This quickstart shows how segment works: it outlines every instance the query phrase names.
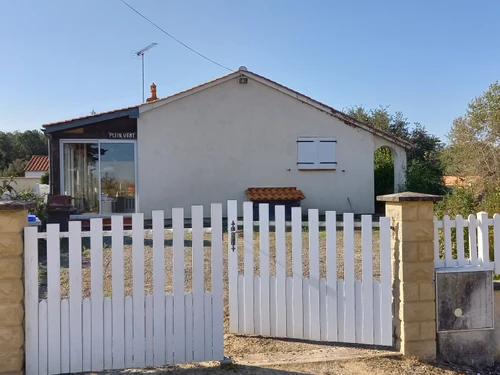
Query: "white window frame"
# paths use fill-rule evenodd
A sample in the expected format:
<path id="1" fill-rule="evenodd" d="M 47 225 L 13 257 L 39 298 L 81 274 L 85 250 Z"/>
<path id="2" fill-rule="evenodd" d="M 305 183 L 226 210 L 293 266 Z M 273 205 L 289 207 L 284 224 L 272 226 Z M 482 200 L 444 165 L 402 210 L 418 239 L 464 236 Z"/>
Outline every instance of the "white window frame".
<path id="1" fill-rule="evenodd" d="M 297 165 L 299 170 L 336 170 L 337 166 L 336 147 L 337 142 L 336 138 L 330 137 L 298 137 L 297 142 Z M 299 142 L 314 142 L 316 146 L 316 159 L 312 162 L 299 162 Z M 335 143 L 334 155 L 335 161 L 333 162 L 323 162 L 319 159 L 319 155 L 318 146 L 320 142 L 329 142 Z"/>
<path id="2" fill-rule="evenodd" d="M 134 159 L 135 181 L 135 213 L 139 213 L 138 200 L 138 165 L 137 144 L 137 140 L 125 140 L 95 139 L 61 139 L 60 142 L 60 190 L 62 195 L 64 191 L 64 144 L 69 143 L 69 144 L 78 143 L 97 143 L 99 149 L 101 143 L 126 143 L 134 145 Z M 99 198 L 99 214 L 90 214 L 70 215 L 70 219 L 74 219 L 97 218 L 111 216 L 108 214 L 102 214 L 101 201 Z M 101 182 L 100 159 L 100 152 L 99 154 L 98 172 L 99 180 L 99 194 L 101 191 Z M 131 216 L 133 213 L 114 213 L 111 215 Z"/>

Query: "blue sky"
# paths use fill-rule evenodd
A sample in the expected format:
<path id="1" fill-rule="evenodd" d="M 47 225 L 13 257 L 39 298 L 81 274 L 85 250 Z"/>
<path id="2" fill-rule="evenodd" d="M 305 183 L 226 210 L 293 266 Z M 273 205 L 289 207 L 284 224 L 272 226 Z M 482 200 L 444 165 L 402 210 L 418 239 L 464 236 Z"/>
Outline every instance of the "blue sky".
<path id="1" fill-rule="evenodd" d="M 418 121 L 434 134 L 444 137 L 456 117 L 464 113 L 468 102 L 499 78 L 500 56 L 498 24 L 500 1 L 404 0 L 295 1 L 277 0 L 231 1 L 227 0 L 127 0 L 130 4 L 188 45 L 231 69 L 244 65 L 251 70 L 341 110 L 353 105 L 365 105 L 368 109 L 388 104 L 391 111 L 401 110 L 411 122 Z M 162 97 L 225 74 L 225 70 L 201 58 L 172 40 L 130 10 L 118 0 L 76 0 L 14 1 L 0 0 L 0 130 L 7 131 L 39 128 L 45 123 L 136 104 L 142 101 L 140 60 L 133 59 L 133 52 L 153 42 L 159 44 L 146 55 L 146 91 L 153 80 L 158 86 L 158 96 Z"/>

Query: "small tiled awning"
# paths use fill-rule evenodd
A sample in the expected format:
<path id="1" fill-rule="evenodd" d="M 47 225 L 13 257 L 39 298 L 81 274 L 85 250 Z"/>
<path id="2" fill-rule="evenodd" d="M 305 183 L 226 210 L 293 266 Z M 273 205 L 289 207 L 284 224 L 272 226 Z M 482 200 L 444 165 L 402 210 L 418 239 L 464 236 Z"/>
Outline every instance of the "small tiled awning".
<path id="1" fill-rule="evenodd" d="M 49 170 L 49 161 L 48 156 L 38 155 L 33 155 L 30 160 L 27 164 L 24 169 L 27 172 L 44 172 Z"/>
<path id="2" fill-rule="evenodd" d="M 302 200 L 306 198 L 300 189 L 299 191 L 296 187 L 251 187 L 253 188 L 248 188 L 245 192 L 247 196 L 250 201 L 268 201 L 289 200 L 293 201 Z"/>

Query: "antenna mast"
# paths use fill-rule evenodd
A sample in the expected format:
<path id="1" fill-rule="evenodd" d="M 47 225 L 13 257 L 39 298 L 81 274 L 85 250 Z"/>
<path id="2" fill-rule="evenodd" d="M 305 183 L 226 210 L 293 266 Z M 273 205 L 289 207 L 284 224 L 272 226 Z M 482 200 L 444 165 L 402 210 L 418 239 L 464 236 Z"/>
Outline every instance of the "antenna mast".
<path id="1" fill-rule="evenodd" d="M 145 102 L 144 85 L 145 85 L 144 78 L 144 54 L 158 44 L 155 42 L 134 53 L 137 56 L 141 56 L 142 64 L 142 100 L 143 104 Z"/>

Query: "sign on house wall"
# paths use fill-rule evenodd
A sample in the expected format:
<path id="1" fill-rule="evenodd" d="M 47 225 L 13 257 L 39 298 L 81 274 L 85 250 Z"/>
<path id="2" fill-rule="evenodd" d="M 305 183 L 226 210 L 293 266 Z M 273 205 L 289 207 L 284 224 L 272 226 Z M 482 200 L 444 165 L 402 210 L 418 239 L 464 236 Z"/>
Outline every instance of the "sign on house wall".
<path id="1" fill-rule="evenodd" d="M 108 132 L 108 138 L 113 139 L 136 139 L 136 132 Z"/>

